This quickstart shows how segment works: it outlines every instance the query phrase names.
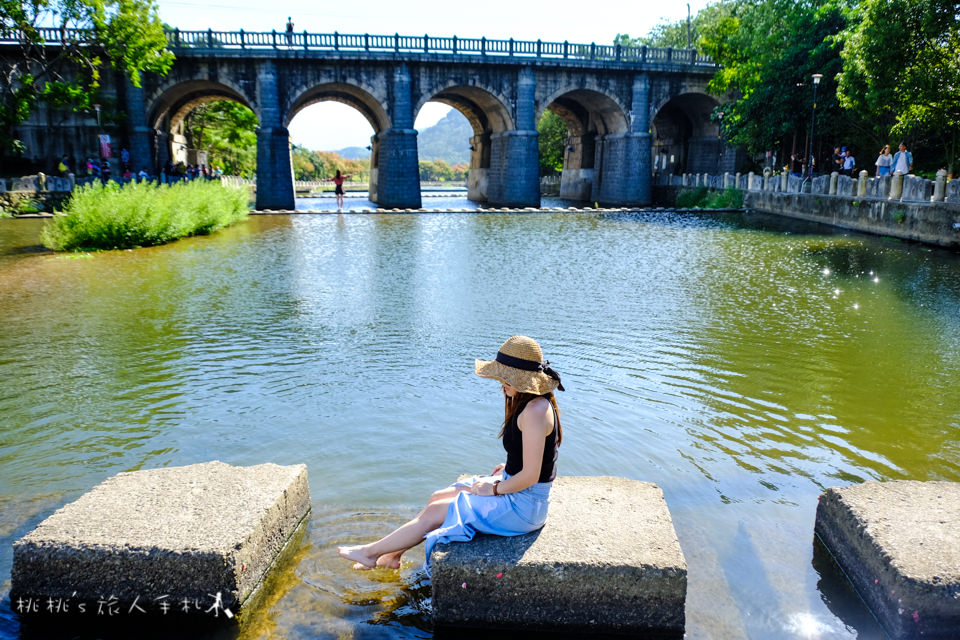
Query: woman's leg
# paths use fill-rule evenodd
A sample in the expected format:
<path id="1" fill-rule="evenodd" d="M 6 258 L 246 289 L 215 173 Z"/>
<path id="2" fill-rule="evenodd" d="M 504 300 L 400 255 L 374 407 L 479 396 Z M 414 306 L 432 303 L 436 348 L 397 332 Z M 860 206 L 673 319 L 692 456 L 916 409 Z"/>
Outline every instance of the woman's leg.
<path id="1" fill-rule="evenodd" d="M 402 555 L 407 549 L 404 549 L 383 554 L 377 559 L 376 566 L 388 568 L 399 569 L 400 567 Z M 461 491 L 468 491 L 468 487 L 458 486 L 451 486 L 433 493 L 428 501 L 428 505 L 432 504 L 441 500 L 448 500 L 456 497 Z M 359 564 L 353 568 L 360 569 L 365 567 Z"/>
<path id="2" fill-rule="evenodd" d="M 382 556 L 386 556 L 385 561 L 379 566 L 392 566 L 392 556 L 405 551 L 422 542 L 426 534 L 440 527 L 443 523 L 450 503 L 457 498 L 454 496 L 439 498 L 429 503 L 416 517 L 378 541 L 367 545 L 339 547 L 338 552 L 341 557 L 354 561 L 363 568 L 374 568 Z"/>

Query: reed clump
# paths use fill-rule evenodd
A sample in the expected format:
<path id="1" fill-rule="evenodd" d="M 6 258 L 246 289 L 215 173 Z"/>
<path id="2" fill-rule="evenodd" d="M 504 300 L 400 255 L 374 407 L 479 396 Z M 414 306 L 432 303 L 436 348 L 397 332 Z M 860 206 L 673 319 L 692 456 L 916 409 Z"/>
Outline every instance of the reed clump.
<path id="1" fill-rule="evenodd" d="M 53 250 L 70 251 L 105 249 L 125 249 L 159 245 L 184 237 L 208 234 L 244 219 L 248 214 L 248 193 L 246 189 L 226 187 L 215 181 L 196 181 L 171 185 L 144 183 L 121 186 L 115 183 L 89 185 L 78 188 L 64 207 L 63 215 L 57 215 L 46 224 L 42 232 L 42 243 Z"/>
<path id="2" fill-rule="evenodd" d="M 743 193 L 735 188 L 729 187 L 722 191 L 711 191 L 702 186 L 692 189 L 684 189 L 678 195 L 676 201 L 677 208 L 734 209 L 742 208 L 743 202 Z"/>

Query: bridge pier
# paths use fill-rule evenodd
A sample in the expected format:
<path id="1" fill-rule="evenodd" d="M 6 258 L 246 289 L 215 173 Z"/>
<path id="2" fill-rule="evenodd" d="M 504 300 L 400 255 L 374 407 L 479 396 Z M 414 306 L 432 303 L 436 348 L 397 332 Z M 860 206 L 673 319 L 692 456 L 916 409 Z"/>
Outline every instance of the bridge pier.
<path id="1" fill-rule="evenodd" d="M 382 208 L 421 208 L 417 143 L 417 132 L 413 127 L 413 117 L 410 73 L 406 64 L 400 64 L 393 72 L 391 113 L 393 127 L 374 135 L 374 155 L 377 167 L 375 186 L 372 174 L 370 199 Z"/>
<path id="2" fill-rule="evenodd" d="M 417 144 L 417 131 L 413 129 L 391 129 L 378 133 L 375 137 L 378 161 L 375 184 L 371 174 L 370 198 L 379 206 L 385 208 L 421 208 L 421 201 Z"/>
<path id="3" fill-rule="evenodd" d="M 564 158 L 559 197 L 567 200 L 586 201 L 591 199 L 593 182 L 594 182 L 595 134 L 588 134 L 579 136 L 570 136 L 565 142 Z"/>
<path id="4" fill-rule="evenodd" d="M 260 116 L 260 126 L 257 131 L 257 183 L 256 206 L 257 210 L 276 209 L 295 209 L 295 199 L 289 137 L 289 131 L 284 127 L 280 107 L 276 64 L 268 59 L 262 63 L 258 75 L 258 92 L 261 109 Z"/>
<path id="5" fill-rule="evenodd" d="M 489 133 L 482 133 L 470 138 L 470 146 L 471 150 L 470 165 L 467 182 L 468 199 L 478 202 L 486 202 L 488 198 L 488 178 L 491 155 L 491 138 Z"/>
<path id="6" fill-rule="evenodd" d="M 134 85 L 127 77 L 125 85 L 127 114 L 129 121 L 129 147 L 131 170 L 136 173 L 145 168 L 151 175 L 154 171 L 154 164 L 151 149 L 151 131 L 146 125 L 146 109 L 143 89 Z"/>
<path id="7" fill-rule="evenodd" d="M 518 72 L 516 90 L 516 130 L 491 134 L 490 167 L 488 178 L 488 201 L 491 205 L 509 207 L 540 207 L 539 178 L 539 152 L 535 116 L 536 111 L 535 102 L 536 81 L 532 69 L 525 67 Z"/>
<path id="8" fill-rule="evenodd" d="M 632 106 L 629 132 L 597 136 L 595 165 L 597 169 L 592 191 L 592 200 L 608 205 L 631 206 L 645 206 L 651 203 L 651 168 L 652 159 L 651 136 L 649 132 L 650 94 L 650 80 L 645 72 L 635 78 L 632 89 Z"/>

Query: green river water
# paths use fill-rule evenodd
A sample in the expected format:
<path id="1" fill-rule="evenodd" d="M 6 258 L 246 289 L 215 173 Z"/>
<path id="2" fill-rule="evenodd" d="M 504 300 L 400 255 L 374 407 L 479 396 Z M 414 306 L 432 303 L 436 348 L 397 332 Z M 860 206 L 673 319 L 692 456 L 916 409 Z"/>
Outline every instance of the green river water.
<path id="1" fill-rule="evenodd" d="M 882 479 L 960 480 L 960 255 L 941 250 L 747 214 L 601 213 L 258 216 L 220 233 L 150 249 L 58 256 L 38 248 L 41 221 L 0 221 L 0 637 L 98 637 L 69 627 L 37 634 L 22 626 L 8 600 L 13 542 L 58 508 L 118 472 L 215 460 L 244 465 L 268 462 L 308 465 L 313 513 L 292 561 L 273 578 L 264 606 L 237 629 L 196 634 L 206 638 L 429 638 L 429 588 L 416 554 L 397 573 L 356 573 L 335 555 L 336 544 L 373 539 L 412 514 L 431 492 L 466 472 L 486 471 L 504 457 L 497 435 L 503 405 L 496 383 L 473 375 L 473 357 L 492 358 L 503 339 L 517 333 L 537 337 L 568 391 L 558 394 L 565 432 L 559 474 L 620 476 L 657 483 L 664 491 L 688 565 L 687 638 L 882 638 L 878 628 L 813 539 L 816 498 L 825 487 Z"/>

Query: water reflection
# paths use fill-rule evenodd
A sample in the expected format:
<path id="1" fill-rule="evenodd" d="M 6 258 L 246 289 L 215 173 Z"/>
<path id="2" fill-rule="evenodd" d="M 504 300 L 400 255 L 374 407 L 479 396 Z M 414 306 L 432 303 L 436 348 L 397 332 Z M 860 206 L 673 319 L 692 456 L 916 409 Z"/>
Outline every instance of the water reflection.
<path id="1" fill-rule="evenodd" d="M 570 391 L 558 397 L 567 429 L 559 473 L 620 476 L 656 482 L 663 488 L 689 565 L 688 638 L 854 637 L 867 633 L 860 604 L 835 596 L 810 546 L 817 495 L 826 486 L 873 479 L 960 479 L 960 343 L 960 258 L 956 254 L 764 217 L 660 212 L 578 213 L 528 215 L 399 214 L 259 216 L 221 233 L 144 250 L 61 256 L 37 251 L 39 223 L 0 219 L 0 374 L 14 392 L 0 395 L 0 570 L 9 577 L 12 542 L 56 508 L 118 471 L 219 459 L 236 464 L 308 464 L 314 514 L 296 558 L 276 583 L 262 612 L 238 633 L 242 638 L 429 637 L 428 589 L 414 555 L 398 574 L 357 575 L 332 552 L 337 543 L 373 539 L 408 516 L 436 489 L 462 473 L 488 470 L 503 454 L 496 436 L 503 407 L 495 385 L 472 376 L 472 358 L 491 357 L 506 335 L 537 335 Z M 0 608 L 0 637 L 15 637 L 21 632 L 7 600 Z"/>

